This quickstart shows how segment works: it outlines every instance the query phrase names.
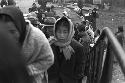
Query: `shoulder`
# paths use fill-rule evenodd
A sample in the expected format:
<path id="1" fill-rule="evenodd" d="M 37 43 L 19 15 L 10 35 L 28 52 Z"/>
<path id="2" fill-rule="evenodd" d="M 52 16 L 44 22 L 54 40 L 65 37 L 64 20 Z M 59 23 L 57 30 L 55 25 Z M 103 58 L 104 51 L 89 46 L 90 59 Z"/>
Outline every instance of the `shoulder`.
<path id="1" fill-rule="evenodd" d="M 85 59 L 84 55 L 85 57 L 85 53 L 88 52 L 85 50 L 88 50 L 84 48 L 82 44 L 81 44 L 77 41 L 76 40 L 72 40 L 71 45 L 72 49 L 73 48 L 75 52 L 74 54 L 76 59 L 77 58 L 78 61 L 81 60 L 82 57 L 84 57 Z"/>
<path id="2" fill-rule="evenodd" d="M 74 39 L 72 39 L 71 44 L 71 46 L 75 49 L 79 49 L 83 48 L 83 45 L 76 40 Z"/>
<path id="3" fill-rule="evenodd" d="M 76 51 L 75 52 L 82 54 L 86 52 L 88 52 L 88 46 L 86 45 L 83 46 L 83 45 L 74 39 L 73 39 L 71 43 L 72 48 Z"/>
<path id="4" fill-rule="evenodd" d="M 35 27 L 31 24 L 29 23 L 27 27 L 29 30 L 30 28 L 30 30 L 29 34 L 26 35 L 29 35 L 31 41 L 32 40 L 35 42 L 38 42 L 38 44 L 46 43 L 47 42 L 48 44 L 48 41 L 44 33 L 39 29 Z M 31 39 L 31 38 L 32 38 L 33 39 Z"/>

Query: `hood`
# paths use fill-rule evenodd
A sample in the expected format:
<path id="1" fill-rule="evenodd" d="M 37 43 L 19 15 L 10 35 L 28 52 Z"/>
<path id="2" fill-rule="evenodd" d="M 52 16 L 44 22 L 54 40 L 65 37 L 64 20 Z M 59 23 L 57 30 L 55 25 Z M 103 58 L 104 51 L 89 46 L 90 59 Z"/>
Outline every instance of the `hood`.
<path id="1" fill-rule="evenodd" d="M 11 17 L 11 18 L 16 26 L 16 27 L 19 32 L 21 36 L 20 37 L 20 41 L 19 39 L 20 43 L 24 43 L 23 42 L 25 38 L 26 26 L 26 22 L 25 22 L 23 14 L 19 8 L 14 6 L 9 6 L 2 8 L 0 11 L 0 15 L 6 15 L 10 17 Z"/>
<path id="2" fill-rule="evenodd" d="M 54 27 L 54 35 L 56 38 L 57 39 L 55 32 L 58 27 L 57 26 L 59 22 L 66 21 L 69 23 L 69 34 L 66 40 L 66 42 L 67 42 L 73 38 L 71 37 L 73 37 L 75 32 L 74 29 L 73 22 L 72 24 L 71 20 L 64 16 L 63 17 L 58 19 L 55 24 Z"/>

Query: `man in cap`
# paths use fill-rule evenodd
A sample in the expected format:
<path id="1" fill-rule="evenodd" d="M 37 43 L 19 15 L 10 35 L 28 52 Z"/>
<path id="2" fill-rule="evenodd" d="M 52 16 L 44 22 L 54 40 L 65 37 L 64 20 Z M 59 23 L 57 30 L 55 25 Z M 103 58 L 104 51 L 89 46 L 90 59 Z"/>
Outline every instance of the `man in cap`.
<path id="1" fill-rule="evenodd" d="M 123 26 L 118 26 L 118 33 L 117 31 L 116 36 L 118 40 L 122 47 L 124 44 L 124 33 Z"/>

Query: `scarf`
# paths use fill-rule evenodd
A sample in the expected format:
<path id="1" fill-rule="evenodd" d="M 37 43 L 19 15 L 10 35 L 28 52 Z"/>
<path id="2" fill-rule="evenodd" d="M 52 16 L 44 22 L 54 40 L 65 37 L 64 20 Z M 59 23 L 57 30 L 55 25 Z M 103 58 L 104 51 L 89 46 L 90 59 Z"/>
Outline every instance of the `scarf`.
<path id="1" fill-rule="evenodd" d="M 74 50 L 70 45 L 70 44 L 75 32 L 74 29 L 73 22 L 72 24 L 71 20 L 66 17 L 61 17 L 63 18 L 58 19 L 56 23 L 55 22 L 54 31 L 54 38 L 51 39 L 51 44 L 54 43 L 57 47 L 58 45 L 61 53 L 62 51 L 66 60 L 70 60 L 71 56 L 75 51 Z M 68 21 L 70 26 L 69 30 L 69 34 L 65 42 L 62 42 L 58 41 L 58 40 L 55 33 L 55 29 L 58 29 L 56 28 L 57 24 L 56 26 L 57 22 L 62 22 L 62 20 L 67 20 L 67 23 Z"/>

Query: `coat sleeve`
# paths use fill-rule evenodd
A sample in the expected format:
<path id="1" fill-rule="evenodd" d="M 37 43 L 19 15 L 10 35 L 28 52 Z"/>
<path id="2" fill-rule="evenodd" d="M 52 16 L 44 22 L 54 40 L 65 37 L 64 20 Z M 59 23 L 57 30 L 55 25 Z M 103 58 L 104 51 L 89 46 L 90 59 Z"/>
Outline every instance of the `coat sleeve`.
<path id="1" fill-rule="evenodd" d="M 80 79 L 84 77 L 85 76 L 85 72 L 83 71 L 85 71 L 85 67 L 87 58 L 87 54 L 89 49 L 88 49 L 85 47 L 81 46 L 78 50 L 77 53 L 78 51 L 76 58 L 76 62 L 75 71 L 76 79 Z"/>
<path id="2" fill-rule="evenodd" d="M 54 63 L 54 55 L 50 46 L 49 42 L 43 33 L 42 34 L 40 37 L 42 39 L 38 42 L 36 42 L 40 44 L 37 44 L 41 46 L 40 52 L 39 52 L 37 57 L 36 58 L 36 59 L 33 63 L 28 66 L 28 67 L 30 71 L 31 76 L 32 75 L 36 75 L 46 72 L 49 67 Z"/>

